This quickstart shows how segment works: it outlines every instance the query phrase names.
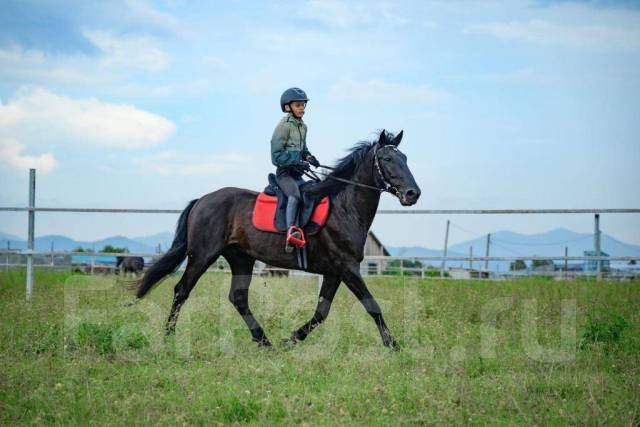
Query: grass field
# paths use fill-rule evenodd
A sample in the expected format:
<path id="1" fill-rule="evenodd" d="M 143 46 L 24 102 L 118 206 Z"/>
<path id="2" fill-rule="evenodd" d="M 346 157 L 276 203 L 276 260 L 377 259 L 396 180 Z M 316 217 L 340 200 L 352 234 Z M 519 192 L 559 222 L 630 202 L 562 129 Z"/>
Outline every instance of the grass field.
<path id="1" fill-rule="evenodd" d="M 272 350 L 257 349 L 239 315 L 226 299 L 230 277 L 212 272 L 202 278 L 182 312 L 175 340 L 165 340 L 162 332 L 177 276 L 169 278 L 140 303 L 130 306 L 131 294 L 112 277 L 37 272 L 32 302 L 24 302 L 24 272 L 0 273 L 0 425 L 31 424 L 144 424 L 377 425 L 400 424 L 638 425 L 640 421 L 640 283 L 565 282 L 537 279 L 502 282 L 443 281 L 400 278 L 371 278 L 367 281 L 403 351 L 392 352 L 382 346 L 373 321 L 344 286 L 337 292 L 329 319 L 304 342 L 289 348 L 278 344 L 311 316 L 315 308 L 316 279 L 254 279 L 250 296 L 251 308 L 275 346 Z"/>

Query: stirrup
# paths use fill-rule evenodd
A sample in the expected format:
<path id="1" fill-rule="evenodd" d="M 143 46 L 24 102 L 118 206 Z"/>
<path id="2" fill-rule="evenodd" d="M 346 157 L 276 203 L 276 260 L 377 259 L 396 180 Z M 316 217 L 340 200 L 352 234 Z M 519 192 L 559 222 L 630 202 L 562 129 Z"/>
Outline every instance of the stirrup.
<path id="1" fill-rule="evenodd" d="M 286 247 L 287 252 L 291 252 L 293 250 L 293 246 L 301 248 L 305 246 L 306 242 L 304 236 L 304 234 L 301 228 L 294 226 L 292 226 L 288 229 L 286 241 L 287 242 Z"/>

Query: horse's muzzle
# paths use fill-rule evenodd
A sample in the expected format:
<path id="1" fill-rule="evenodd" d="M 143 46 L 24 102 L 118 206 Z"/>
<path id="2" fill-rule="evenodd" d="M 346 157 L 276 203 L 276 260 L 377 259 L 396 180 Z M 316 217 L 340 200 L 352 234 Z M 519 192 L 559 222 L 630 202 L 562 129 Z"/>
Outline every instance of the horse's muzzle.
<path id="1" fill-rule="evenodd" d="M 411 206 L 415 204 L 420 197 L 421 193 L 420 189 L 416 187 L 417 188 L 409 188 L 405 190 L 400 192 L 399 198 L 400 202 L 403 206 Z"/>

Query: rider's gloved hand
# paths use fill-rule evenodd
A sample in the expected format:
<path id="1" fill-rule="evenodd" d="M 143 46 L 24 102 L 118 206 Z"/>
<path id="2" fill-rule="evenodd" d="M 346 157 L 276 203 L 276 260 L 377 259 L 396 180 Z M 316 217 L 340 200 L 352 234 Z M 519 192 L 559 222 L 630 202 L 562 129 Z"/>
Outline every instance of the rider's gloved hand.
<path id="1" fill-rule="evenodd" d="M 299 161 L 298 166 L 300 168 L 303 170 L 308 171 L 310 170 L 310 163 L 306 161 Z"/>
<path id="2" fill-rule="evenodd" d="M 320 166 L 320 162 L 314 157 L 316 156 L 311 156 L 307 157 L 307 162 L 313 166 L 315 167 L 319 167 Z"/>

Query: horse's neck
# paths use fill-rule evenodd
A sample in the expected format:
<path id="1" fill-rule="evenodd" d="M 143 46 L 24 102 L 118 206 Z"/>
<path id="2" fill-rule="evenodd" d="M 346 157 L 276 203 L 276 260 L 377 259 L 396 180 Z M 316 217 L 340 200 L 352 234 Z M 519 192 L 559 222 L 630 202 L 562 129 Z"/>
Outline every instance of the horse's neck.
<path id="1" fill-rule="evenodd" d="M 380 192 L 374 190 L 348 184 L 341 194 L 342 207 L 349 213 L 349 217 L 350 223 L 365 231 L 368 231 L 376 214 L 380 198 Z M 373 170 L 372 157 L 369 161 L 363 162 L 349 179 L 356 182 L 371 186 L 376 186 Z"/>

